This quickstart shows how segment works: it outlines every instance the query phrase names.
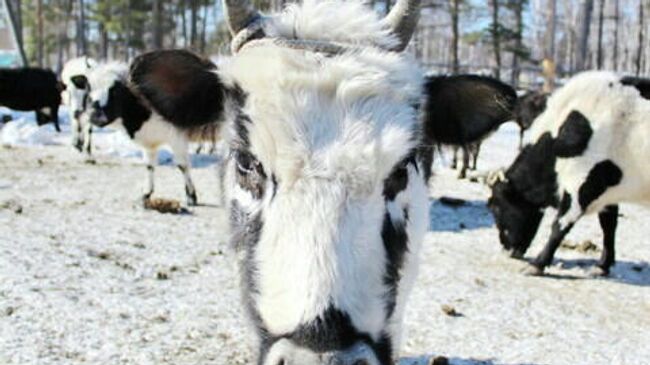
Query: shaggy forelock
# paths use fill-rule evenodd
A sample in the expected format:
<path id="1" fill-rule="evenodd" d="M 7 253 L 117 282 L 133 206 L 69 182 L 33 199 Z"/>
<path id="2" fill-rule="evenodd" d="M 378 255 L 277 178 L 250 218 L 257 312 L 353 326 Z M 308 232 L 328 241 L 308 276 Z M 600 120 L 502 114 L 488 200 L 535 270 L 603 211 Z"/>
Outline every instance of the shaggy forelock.
<path id="1" fill-rule="evenodd" d="M 128 72 L 128 67 L 125 63 L 117 62 L 112 62 L 110 63 L 102 64 L 98 66 L 89 74 L 88 79 L 90 86 L 90 90 L 91 99 L 97 101 L 104 99 L 109 89 L 117 82 L 122 82 L 126 83 Z"/>

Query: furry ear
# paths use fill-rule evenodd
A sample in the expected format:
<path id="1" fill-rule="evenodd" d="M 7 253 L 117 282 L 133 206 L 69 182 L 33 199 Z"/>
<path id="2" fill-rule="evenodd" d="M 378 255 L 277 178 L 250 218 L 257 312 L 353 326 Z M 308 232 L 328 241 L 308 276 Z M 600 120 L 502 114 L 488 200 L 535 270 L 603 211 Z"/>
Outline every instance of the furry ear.
<path id="1" fill-rule="evenodd" d="M 161 50 L 143 54 L 134 59 L 129 72 L 129 79 L 132 89 L 142 96 L 151 107 L 169 121 L 181 128 L 201 125 L 219 120 L 223 115 L 225 96 L 225 90 L 216 72 L 217 67 L 211 62 L 200 57 L 188 51 L 180 50 Z"/>
<path id="2" fill-rule="evenodd" d="M 82 75 L 77 75 L 70 78 L 71 81 L 77 89 L 86 89 L 88 86 L 88 80 L 86 76 Z"/>
<path id="3" fill-rule="evenodd" d="M 642 97 L 646 99 L 650 99 L 650 79 L 646 78 L 641 78 L 630 76 L 621 78 L 621 84 L 635 87 L 640 93 Z"/>
<path id="4" fill-rule="evenodd" d="M 447 144 L 461 145 L 477 141 L 491 131 L 497 128 L 500 124 L 513 118 L 513 112 L 517 98 L 516 93 L 513 88 L 493 78 L 474 75 L 455 75 L 453 76 L 427 76 L 424 87 L 424 126 L 428 139 L 438 143 Z"/>

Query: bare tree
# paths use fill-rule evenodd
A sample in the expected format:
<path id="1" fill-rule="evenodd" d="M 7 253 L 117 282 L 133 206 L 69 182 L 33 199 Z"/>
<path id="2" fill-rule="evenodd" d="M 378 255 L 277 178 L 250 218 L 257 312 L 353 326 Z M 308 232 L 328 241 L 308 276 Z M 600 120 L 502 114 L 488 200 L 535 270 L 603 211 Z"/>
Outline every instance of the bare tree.
<path id="1" fill-rule="evenodd" d="M 605 0 L 599 0 L 599 9 L 598 28 L 597 51 L 597 69 L 603 69 L 603 28 L 604 18 Z"/>
<path id="2" fill-rule="evenodd" d="M 78 0 L 78 10 L 77 39 L 77 56 L 87 55 L 87 53 L 86 23 L 85 6 L 85 0 Z M 38 1 L 42 3 L 42 0 Z"/>
<path id="3" fill-rule="evenodd" d="M 579 23 L 578 44 L 578 49 L 576 63 L 576 71 L 583 71 L 587 66 L 588 43 L 593 9 L 593 0 L 581 0 L 580 3 Z"/>
<path id="4" fill-rule="evenodd" d="M 154 0 L 153 3 L 153 49 L 159 49 L 163 48 L 163 38 L 162 11 L 163 5 L 161 0 Z"/>
<path id="5" fill-rule="evenodd" d="M 612 70 L 618 70 L 619 52 L 619 35 L 620 13 L 620 0 L 615 0 L 614 7 L 614 26 L 613 43 L 614 41 L 613 48 L 613 57 L 612 61 L 613 65 Z"/>
<path id="6" fill-rule="evenodd" d="M 43 7 L 43 0 L 37 0 L 36 8 L 37 34 L 37 50 L 36 59 L 38 67 L 43 67 L 44 55 L 44 34 L 43 30 L 44 26 Z"/>
<path id="7" fill-rule="evenodd" d="M 490 26 L 490 30 L 493 50 L 495 62 L 494 75 L 495 78 L 500 79 L 501 63 L 501 30 L 499 24 L 499 0 L 490 0 L 491 8 L 492 22 Z"/>
<path id="8" fill-rule="evenodd" d="M 557 20 L 557 0 L 550 0 L 549 6 L 549 10 L 547 14 L 547 26 L 545 34 L 545 38 L 543 68 L 544 83 L 543 90 L 550 93 L 555 87 L 555 76 L 556 72 L 555 51 Z"/>
<path id="9" fill-rule="evenodd" d="M 452 38 L 451 42 L 452 64 L 452 71 L 454 75 L 460 73 L 459 49 L 459 14 L 460 0 L 450 0 L 449 9 L 452 25 Z"/>
<path id="10" fill-rule="evenodd" d="M 523 9 L 525 0 L 514 0 L 512 5 L 515 17 L 514 46 L 514 51 L 512 55 L 511 72 L 511 84 L 516 88 L 518 84 L 520 72 L 520 56 L 524 49 L 523 40 L 523 32 L 524 28 L 523 21 Z"/>
<path id="11" fill-rule="evenodd" d="M 637 52 L 635 60 L 635 70 L 637 76 L 639 76 L 641 72 L 642 66 L 642 58 L 643 52 L 642 52 L 644 45 L 644 0 L 639 0 L 638 17 L 638 39 Z"/>

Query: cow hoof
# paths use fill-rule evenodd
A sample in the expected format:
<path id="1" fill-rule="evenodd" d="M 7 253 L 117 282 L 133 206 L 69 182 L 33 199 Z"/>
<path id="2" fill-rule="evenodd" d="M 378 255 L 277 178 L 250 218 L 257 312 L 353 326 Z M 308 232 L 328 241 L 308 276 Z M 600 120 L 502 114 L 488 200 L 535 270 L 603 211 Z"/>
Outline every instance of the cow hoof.
<path id="1" fill-rule="evenodd" d="M 544 269 L 543 267 L 539 267 L 531 264 L 526 267 L 526 268 L 522 270 L 522 273 L 527 276 L 543 276 L 544 274 Z"/>
<path id="2" fill-rule="evenodd" d="M 598 278 L 596 277 L 605 277 L 609 276 L 609 270 L 601 267 L 595 266 L 590 269 L 588 274 L 589 274 L 590 277 Z"/>
<path id="3" fill-rule="evenodd" d="M 196 195 L 190 195 L 188 196 L 187 197 L 187 205 L 190 206 L 197 206 L 198 204 Z"/>

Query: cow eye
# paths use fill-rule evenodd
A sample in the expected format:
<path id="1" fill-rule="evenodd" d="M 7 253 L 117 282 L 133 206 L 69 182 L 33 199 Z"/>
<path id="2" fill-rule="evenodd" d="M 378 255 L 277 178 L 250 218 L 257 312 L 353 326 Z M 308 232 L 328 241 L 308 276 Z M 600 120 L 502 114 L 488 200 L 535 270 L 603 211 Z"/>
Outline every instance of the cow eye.
<path id="1" fill-rule="evenodd" d="M 233 157 L 236 167 L 237 174 L 236 175 L 239 186 L 251 192 L 255 199 L 260 199 L 264 194 L 264 184 L 266 177 L 262 164 L 251 154 L 245 151 L 234 151 Z"/>
<path id="2" fill-rule="evenodd" d="M 259 167 L 260 163 L 249 153 L 242 151 L 236 151 L 234 155 L 235 160 L 238 173 L 242 175 L 247 175 L 256 171 Z"/>

